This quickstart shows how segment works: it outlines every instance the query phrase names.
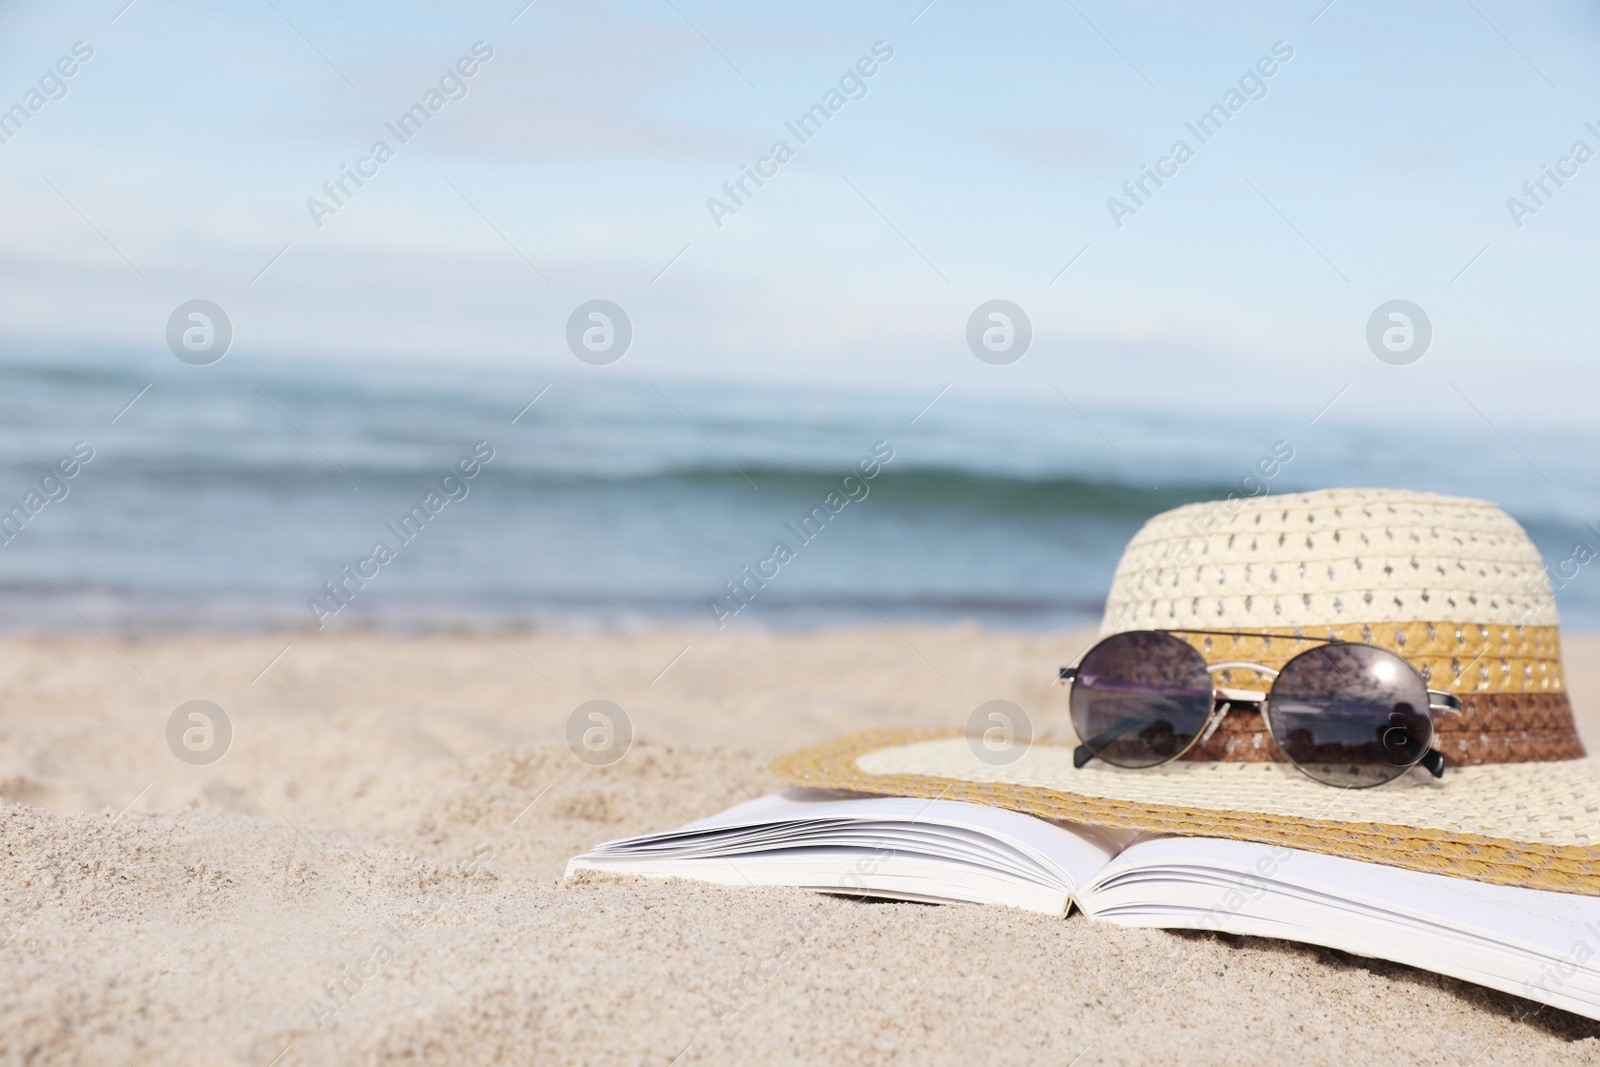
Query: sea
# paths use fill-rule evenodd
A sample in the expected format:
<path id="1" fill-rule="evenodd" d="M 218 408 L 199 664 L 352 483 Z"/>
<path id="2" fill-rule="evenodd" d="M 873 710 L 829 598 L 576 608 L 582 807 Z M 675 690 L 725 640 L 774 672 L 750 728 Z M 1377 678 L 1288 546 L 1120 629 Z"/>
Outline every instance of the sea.
<path id="1" fill-rule="evenodd" d="M 734 630 L 972 621 L 990 628 L 1055 629 L 1096 621 L 1124 543 L 1151 515 L 1185 502 L 1333 486 L 1398 486 L 1493 498 L 1521 521 L 1555 569 L 1579 544 L 1600 545 L 1600 488 L 1591 432 L 1451 419 L 1413 427 L 1273 412 L 1153 411 L 1072 401 L 1053 392 L 1019 399 L 933 383 L 879 389 L 627 378 L 590 373 L 553 376 L 518 367 L 341 360 L 228 360 L 202 369 L 140 355 L 0 352 L 0 509 L 22 508 L 27 523 L 0 536 L 0 632 L 165 634 L 368 628 L 400 633 L 548 626 L 583 631 L 675 625 Z M 1567 625 L 1600 628 L 1600 566 L 1570 564 L 1556 601 Z"/>

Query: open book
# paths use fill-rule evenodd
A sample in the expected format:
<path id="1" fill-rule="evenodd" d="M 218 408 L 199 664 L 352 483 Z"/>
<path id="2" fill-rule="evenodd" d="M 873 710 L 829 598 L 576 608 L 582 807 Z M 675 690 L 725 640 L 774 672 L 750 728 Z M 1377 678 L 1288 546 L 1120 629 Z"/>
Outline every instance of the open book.
<path id="1" fill-rule="evenodd" d="M 1055 822 L 997 808 L 952 801 L 850 795 L 794 788 L 675 830 L 606 843 L 568 862 L 567 875 L 586 870 L 656 877 L 675 877 L 741 886 L 791 886 L 825 892 L 920 902 L 997 904 L 1063 916 L 1074 902 L 1089 918 L 1131 926 L 1203 929 L 1305 942 L 1416 966 L 1600 1019 L 1600 898 L 1481 883 L 1275 846 L 1208 838 L 1146 836 Z"/>

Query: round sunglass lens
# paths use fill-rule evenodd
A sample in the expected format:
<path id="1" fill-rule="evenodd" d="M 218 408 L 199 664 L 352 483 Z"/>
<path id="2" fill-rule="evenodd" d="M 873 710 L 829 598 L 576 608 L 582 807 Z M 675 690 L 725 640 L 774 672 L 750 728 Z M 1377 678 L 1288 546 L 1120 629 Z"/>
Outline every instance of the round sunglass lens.
<path id="1" fill-rule="evenodd" d="M 1335 643 L 1305 651 L 1287 663 L 1273 684 L 1267 704 L 1267 717 L 1272 733 L 1289 759 L 1313 779 L 1335 786 L 1357 788 L 1379 785 L 1399 777 L 1422 758 L 1431 744 L 1433 728 L 1426 684 L 1411 666 L 1395 654 L 1373 646 Z"/>
<path id="2" fill-rule="evenodd" d="M 1172 635 L 1145 631 L 1112 635 L 1094 647 L 1081 661 L 1069 698 L 1074 731 L 1096 756 L 1113 765 L 1130 768 L 1150 767 L 1171 760 L 1188 749 L 1205 725 L 1213 707 L 1213 690 L 1206 662 L 1196 649 Z"/>

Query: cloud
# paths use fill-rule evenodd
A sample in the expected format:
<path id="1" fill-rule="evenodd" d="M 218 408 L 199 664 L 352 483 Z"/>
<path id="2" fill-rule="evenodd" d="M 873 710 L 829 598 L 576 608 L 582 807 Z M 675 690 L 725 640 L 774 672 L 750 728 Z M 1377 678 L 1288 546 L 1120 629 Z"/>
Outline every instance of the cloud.
<path id="1" fill-rule="evenodd" d="M 692 158 L 743 152 L 750 142 L 737 117 L 748 107 L 750 126 L 774 106 L 747 85 L 731 61 L 757 72 L 766 61 L 829 56 L 837 46 L 812 34 L 718 29 L 716 46 L 667 7 L 664 17 L 627 20 L 589 5 L 545 3 L 525 16 L 530 24 L 537 14 L 537 35 L 528 35 L 529 26 L 458 32 L 459 40 L 434 32 L 423 49 L 414 38 L 375 68 L 355 68 L 362 94 L 334 100 L 305 98 L 295 110 L 268 117 L 271 135 L 293 139 L 316 133 L 335 134 L 359 142 L 422 95 L 475 40 L 484 39 L 496 54 L 468 84 L 469 96 L 461 105 L 451 104 L 449 121 L 430 127 L 426 150 L 545 159 L 618 156 Z"/>

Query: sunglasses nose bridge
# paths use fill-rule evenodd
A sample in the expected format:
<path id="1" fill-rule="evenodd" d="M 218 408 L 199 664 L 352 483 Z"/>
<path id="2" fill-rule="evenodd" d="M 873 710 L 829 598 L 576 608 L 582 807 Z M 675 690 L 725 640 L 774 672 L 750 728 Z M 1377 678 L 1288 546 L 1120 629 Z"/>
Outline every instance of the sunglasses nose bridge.
<path id="1" fill-rule="evenodd" d="M 1282 672 L 1278 670 L 1256 662 L 1255 661 L 1225 661 L 1208 665 L 1207 669 L 1209 673 L 1215 673 L 1226 670 L 1240 669 L 1251 670 L 1275 679 Z"/>
<path id="2" fill-rule="evenodd" d="M 1204 745 L 1217 730 L 1232 708 L 1232 704 L 1227 698 L 1215 700 L 1213 709 L 1204 730 L 1195 741 L 1193 745 Z"/>
<path id="3" fill-rule="evenodd" d="M 1231 710 L 1235 707 L 1252 705 L 1261 718 L 1263 729 L 1272 737 L 1271 723 L 1266 710 L 1267 693 L 1220 687 L 1216 687 L 1217 704 L 1212 717 L 1198 743 L 1203 743 L 1211 737 Z M 1214 674 L 1229 670 L 1250 670 L 1275 681 L 1281 671 L 1253 661 L 1229 660 L 1207 665 L 1208 673 Z M 1272 741 L 1281 749 L 1281 745 L 1274 736 Z"/>

